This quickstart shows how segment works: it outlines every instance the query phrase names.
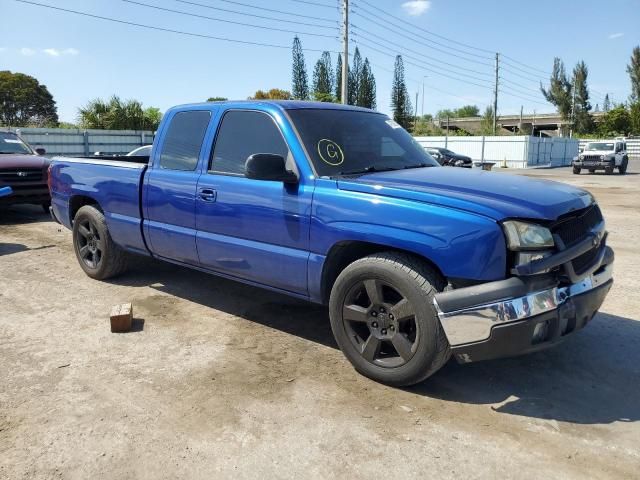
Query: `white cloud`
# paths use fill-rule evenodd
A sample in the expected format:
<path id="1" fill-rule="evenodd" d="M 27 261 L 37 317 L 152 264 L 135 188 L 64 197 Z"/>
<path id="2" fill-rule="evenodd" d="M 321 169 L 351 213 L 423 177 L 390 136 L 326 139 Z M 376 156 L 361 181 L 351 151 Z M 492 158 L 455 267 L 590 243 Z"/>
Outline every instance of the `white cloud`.
<path id="1" fill-rule="evenodd" d="M 419 16 L 423 14 L 430 8 L 431 2 L 428 0 L 411 0 L 402 4 L 402 8 L 411 16 Z"/>
<path id="2" fill-rule="evenodd" d="M 20 53 L 25 56 L 31 56 L 35 55 L 36 51 L 30 48 L 24 47 L 20 49 Z"/>
<path id="3" fill-rule="evenodd" d="M 69 48 L 62 50 L 57 49 L 53 48 L 48 48 L 43 50 L 43 52 L 49 55 L 54 57 L 58 57 L 62 55 L 68 55 L 75 56 L 79 54 L 78 50 L 74 48 Z"/>
<path id="4" fill-rule="evenodd" d="M 616 39 L 624 36 L 624 33 L 620 32 L 616 33 L 614 33 L 609 35 L 608 38 L 611 39 Z"/>

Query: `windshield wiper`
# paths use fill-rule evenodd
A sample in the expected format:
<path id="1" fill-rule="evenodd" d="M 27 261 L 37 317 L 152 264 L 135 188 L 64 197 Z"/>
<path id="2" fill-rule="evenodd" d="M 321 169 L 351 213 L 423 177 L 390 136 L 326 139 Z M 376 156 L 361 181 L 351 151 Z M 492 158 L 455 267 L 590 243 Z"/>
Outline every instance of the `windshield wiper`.
<path id="1" fill-rule="evenodd" d="M 367 173 L 377 172 L 392 171 L 397 170 L 397 168 L 389 167 L 378 167 L 372 165 L 359 169 L 348 171 L 342 171 L 337 174 L 341 176 L 344 175 L 353 175 Z"/>
<path id="2" fill-rule="evenodd" d="M 421 168 L 432 167 L 433 165 L 432 165 L 424 163 L 421 164 L 404 166 L 403 169 L 410 169 Z"/>

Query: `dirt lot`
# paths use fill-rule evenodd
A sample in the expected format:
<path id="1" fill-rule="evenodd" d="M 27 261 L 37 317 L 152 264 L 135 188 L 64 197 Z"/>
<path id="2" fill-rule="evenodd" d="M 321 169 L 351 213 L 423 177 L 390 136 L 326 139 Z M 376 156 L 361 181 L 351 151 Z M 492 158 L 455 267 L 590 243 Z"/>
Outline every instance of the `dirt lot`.
<path id="1" fill-rule="evenodd" d="M 0 478 L 369 478 L 385 476 L 393 478 L 639 478 L 640 463 L 640 176 L 571 175 L 567 169 L 529 171 L 525 174 L 558 180 L 586 187 L 599 199 L 608 222 L 609 244 L 616 250 L 616 282 L 602 309 L 590 326 L 554 350 L 519 358 L 462 366 L 452 363 L 422 385 L 406 390 L 384 387 L 356 374 L 334 345 L 325 309 L 189 270 L 147 260 L 138 261 L 136 271 L 109 283 L 91 281 L 79 269 L 72 251 L 70 233 L 50 221 L 38 208 L 22 207 L 0 212 Z M 108 328 L 110 305 L 133 300 L 136 323 L 134 333 L 112 334 Z M 640 172 L 640 165 L 631 165 L 630 171 Z"/>

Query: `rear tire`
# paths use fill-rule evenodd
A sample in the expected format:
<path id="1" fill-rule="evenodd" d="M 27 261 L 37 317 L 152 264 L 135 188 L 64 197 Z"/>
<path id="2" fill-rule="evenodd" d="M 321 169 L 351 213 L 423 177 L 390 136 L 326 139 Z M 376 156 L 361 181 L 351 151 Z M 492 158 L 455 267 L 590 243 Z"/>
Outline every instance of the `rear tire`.
<path id="1" fill-rule="evenodd" d="M 128 255 L 124 250 L 112 241 L 104 215 L 95 206 L 85 205 L 79 209 L 74 218 L 73 227 L 73 240 L 74 250 L 79 263 L 84 272 L 93 279 L 102 280 L 113 277 L 125 271 L 127 267 Z"/>
<path id="2" fill-rule="evenodd" d="M 358 372 L 376 381 L 393 386 L 406 386 L 418 383 L 435 373 L 447 362 L 451 355 L 449 344 L 443 331 L 433 302 L 434 294 L 445 287 L 445 282 L 431 267 L 418 258 L 403 253 L 387 252 L 367 256 L 352 263 L 343 270 L 336 280 L 331 291 L 329 306 L 332 331 L 339 346 L 344 354 Z"/>
<path id="3" fill-rule="evenodd" d="M 579 167 L 574 166 L 573 169 L 573 174 L 580 174 L 581 170 L 581 168 Z"/>

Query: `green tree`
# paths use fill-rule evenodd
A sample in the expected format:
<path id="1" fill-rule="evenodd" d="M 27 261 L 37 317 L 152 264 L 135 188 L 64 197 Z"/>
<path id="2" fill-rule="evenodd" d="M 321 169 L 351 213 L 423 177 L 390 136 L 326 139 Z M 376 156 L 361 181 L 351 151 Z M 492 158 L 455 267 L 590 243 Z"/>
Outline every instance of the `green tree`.
<path id="1" fill-rule="evenodd" d="M 313 76 L 313 96 L 315 100 L 320 101 L 330 102 L 334 101 L 333 93 L 334 87 L 333 83 L 334 79 L 333 69 L 331 61 L 331 57 L 329 51 L 324 51 L 315 66 Z"/>
<path id="2" fill-rule="evenodd" d="M 574 109 L 574 129 L 577 134 L 588 134 L 594 131 L 594 122 L 590 112 L 592 107 L 589 101 L 589 95 L 587 83 L 588 69 L 584 61 L 580 61 L 575 67 L 573 71 L 574 79 L 575 96 Z"/>
<path id="3" fill-rule="evenodd" d="M 630 130 L 633 135 L 640 135 L 640 100 L 630 105 L 629 109 L 630 123 Z"/>
<path id="4" fill-rule="evenodd" d="M 85 106 L 78 109 L 78 123 L 84 128 L 119 130 L 156 130 L 160 122 L 162 115 L 159 109 L 153 107 L 143 108 L 142 103 L 136 100 L 130 100 L 122 101 L 118 96 L 114 95 L 107 101 L 98 98 L 90 101 Z"/>
<path id="5" fill-rule="evenodd" d="M 292 93 L 293 99 L 302 100 L 309 100 L 309 91 L 308 80 L 304 56 L 300 40 L 296 35 L 293 41 L 292 56 L 293 54 L 292 71 Z"/>
<path id="6" fill-rule="evenodd" d="M 207 102 L 215 102 L 226 101 L 229 99 L 225 97 L 213 96 L 215 97 L 209 97 L 207 100 Z"/>
<path id="7" fill-rule="evenodd" d="M 354 51 L 354 55 L 352 65 L 348 73 L 348 105 L 356 105 L 359 95 L 360 88 L 362 81 L 362 74 L 363 64 L 361 55 L 357 46 Z"/>
<path id="8" fill-rule="evenodd" d="M 335 92 L 335 96 L 338 102 L 342 102 L 342 64 L 343 66 L 341 54 L 339 53 L 337 58 L 336 69 Z"/>
<path id="9" fill-rule="evenodd" d="M 412 105 L 406 85 L 402 55 L 397 55 L 395 59 L 391 96 L 391 108 L 393 112 L 393 117 L 396 122 L 409 131 L 413 127 Z"/>
<path id="10" fill-rule="evenodd" d="M 569 120 L 571 112 L 572 98 L 572 85 L 567 78 L 564 65 L 561 59 L 556 57 L 554 63 L 549 88 L 545 89 L 541 83 L 540 88 L 541 92 L 548 102 L 554 105 L 563 120 Z"/>
<path id="11" fill-rule="evenodd" d="M 255 92 L 254 96 L 248 99 L 254 99 L 258 100 L 262 99 L 281 100 L 289 100 L 293 99 L 292 95 L 289 91 L 273 88 L 268 91 L 259 90 Z"/>
<path id="12" fill-rule="evenodd" d="M 633 49 L 630 63 L 627 67 L 626 70 L 630 77 L 631 85 L 630 103 L 640 102 L 640 46 L 637 46 Z"/>
<path id="13" fill-rule="evenodd" d="M 466 105 L 459 108 L 454 111 L 454 116 L 459 118 L 470 117 L 476 117 L 480 116 L 480 111 L 478 106 L 474 105 Z"/>
<path id="14" fill-rule="evenodd" d="M 482 135 L 493 135 L 493 125 L 494 111 L 491 105 L 486 107 L 484 114 L 482 115 L 482 119 L 480 125 L 480 129 L 479 133 Z"/>
<path id="15" fill-rule="evenodd" d="M 631 122 L 631 117 L 624 105 L 619 105 L 610 110 L 604 115 L 602 117 L 599 125 L 598 132 L 602 137 L 611 137 L 621 135 L 626 135 L 630 132 L 632 127 Z"/>
<path id="16" fill-rule="evenodd" d="M 45 85 L 40 84 L 36 78 L 18 72 L 0 71 L 0 124 L 11 126 L 35 126 L 39 127 L 50 126 L 56 126 L 58 122 L 56 103 Z"/>
<path id="17" fill-rule="evenodd" d="M 451 118 L 455 118 L 456 117 L 455 110 L 449 109 L 441 109 L 436 112 L 436 118 L 442 119 L 446 119 L 447 117 Z"/>
<path id="18" fill-rule="evenodd" d="M 611 102 L 608 93 L 606 93 L 604 99 L 602 110 L 604 112 L 608 112 L 611 108 Z"/>
<path id="19" fill-rule="evenodd" d="M 372 109 L 376 109 L 376 83 L 368 58 L 365 58 L 362 69 L 361 78 L 356 104 L 361 107 Z"/>

